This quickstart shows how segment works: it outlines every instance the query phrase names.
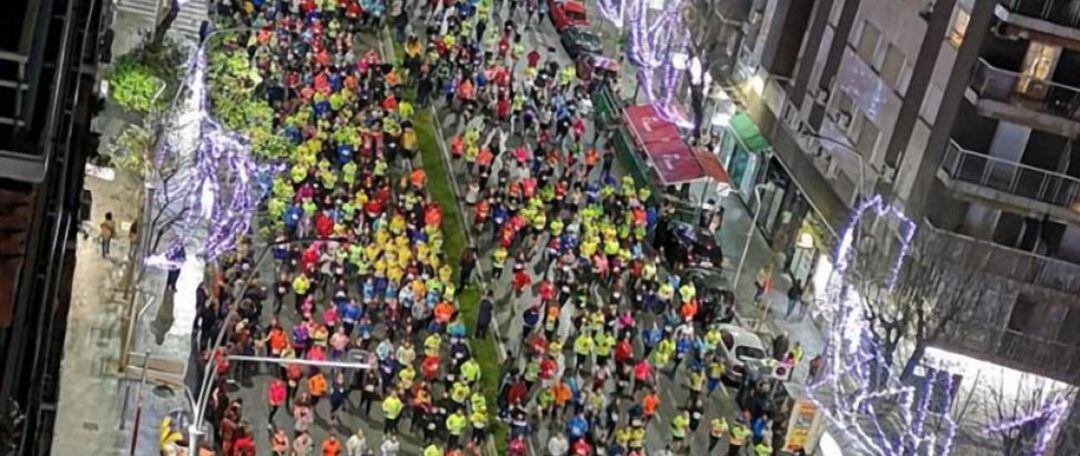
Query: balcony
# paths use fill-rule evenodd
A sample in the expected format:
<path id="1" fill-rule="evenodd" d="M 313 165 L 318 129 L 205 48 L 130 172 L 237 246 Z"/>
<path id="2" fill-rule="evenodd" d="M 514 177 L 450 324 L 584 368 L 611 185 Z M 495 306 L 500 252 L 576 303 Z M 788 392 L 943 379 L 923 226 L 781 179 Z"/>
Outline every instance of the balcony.
<path id="1" fill-rule="evenodd" d="M 1012 308 L 1017 292 L 1038 295 L 1074 306 L 1080 305 L 1077 295 L 1080 290 L 1080 265 L 997 244 L 935 227 L 928 221 L 924 221 L 917 234 L 917 254 L 933 256 L 957 267 L 980 271 L 980 281 L 993 284 L 997 292 L 988 294 L 980 304 L 983 309 Z M 975 317 L 978 321 L 967 321 L 946 333 L 938 343 L 944 348 L 1065 381 L 1076 381 L 1080 372 L 1080 347 L 1005 328 L 1005 319 L 985 320 Z"/>
<path id="2" fill-rule="evenodd" d="M 952 140 L 946 151 L 939 174 L 948 187 L 962 197 L 996 206 L 1006 206 L 1012 211 L 1039 218 L 1048 215 L 1053 219 L 1073 223 L 1080 223 L 1080 178 L 998 158 L 965 149 Z"/>
<path id="3" fill-rule="evenodd" d="M 971 89 L 975 92 L 978 101 L 975 106 L 981 114 L 998 118 L 1052 132 L 1065 136 L 1072 136 L 1080 127 L 1080 88 L 1070 86 L 1047 80 L 1040 80 L 1024 74 L 996 67 L 981 58 L 975 68 Z"/>
<path id="4" fill-rule="evenodd" d="M 1080 377 L 1080 347 L 1072 346 L 1058 341 L 1046 339 L 1001 327 L 994 327 L 977 323 L 963 325 L 961 329 L 951 331 L 937 342 L 941 347 L 977 358 L 1070 383 L 1077 381 Z"/>
<path id="5" fill-rule="evenodd" d="M 980 239 L 938 228 L 927 222 L 919 230 L 920 251 L 928 253 L 953 263 L 977 269 L 985 273 L 1021 284 L 1025 284 L 1055 292 L 1061 292 L 1061 300 L 1072 301 L 1077 299 L 1075 295 L 1080 294 L 1080 265 L 1063 260 L 1049 257 L 993 243 L 992 241 Z"/>
<path id="6" fill-rule="evenodd" d="M 1074 28 L 1080 26 L 1080 8 L 1076 7 L 1073 1 L 1069 0 L 999 0 L 999 4 L 1012 13 L 1049 22 L 1057 25 Z"/>
<path id="7" fill-rule="evenodd" d="M 1034 166 L 988 156 L 962 147 L 954 142 L 949 142 L 941 168 L 937 174 L 949 189 L 954 191 L 960 198 L 978 202 L 1037 218 L 1045 216 L 1071 224 L 1080 224 L 1080 178 L 1042 169 Z"/>

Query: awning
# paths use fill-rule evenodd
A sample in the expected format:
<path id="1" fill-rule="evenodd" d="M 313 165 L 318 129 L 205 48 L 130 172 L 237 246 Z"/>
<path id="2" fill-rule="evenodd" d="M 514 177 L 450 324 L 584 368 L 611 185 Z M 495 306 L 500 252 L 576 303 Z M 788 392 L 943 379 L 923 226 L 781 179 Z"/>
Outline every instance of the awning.
<path id="1" fill-rule="evenodd" d="M 649 144 L 661 142 L 681 142 L 681 137 L 678 128 L 672 123 L 664 119 L 657 113 L 652 105 L 638 105 L 624 108 L 624 114 L 631 133 L 638 146 L 643 148 Z"/>
<path id="2" fill-rule="evenodd" d="M 693 151 L 695 158 L 702 169 L 705 177 L 709 177 L 716 186 L 716 190 L 719 194 L 724 195 L 730 190 L 731 186 L 729 176 L 719 159 L 716 155 L 708 151 L 701 149 L 694 149 Z"/>
<path id="3" fill-rule="evenodd" d="M 761 134 L 756 125 L 744 112 L 738 112 L 730 118 L 730 126 L 744 146 L 751 152 L 756 153 L 768 148 L 768 142 Z"/>
<path id="4" fill-rule="evenodd" d="M 661 183 L 666 186 L 676 185 L 697 180 L 705 176 L 705 172 L 695 157 L 693 150 L 680 140 L 667 142 L 649 144 L 645 147 L 645 151 L 648 156 L 652 166 L 656 170 Z"/>

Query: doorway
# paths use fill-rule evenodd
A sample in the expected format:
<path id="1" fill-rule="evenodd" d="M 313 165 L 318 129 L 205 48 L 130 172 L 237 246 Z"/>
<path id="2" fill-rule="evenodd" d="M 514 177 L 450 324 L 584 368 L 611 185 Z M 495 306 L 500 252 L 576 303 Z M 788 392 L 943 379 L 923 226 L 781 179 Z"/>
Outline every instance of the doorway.
<path id="1" fill-rule="evenodd" d="M 1041 42 L 1031 42 L 1026 55 L 1017 81 L 1016 92 L 1026 98 L 1039 101 L 1043 100 L 1047 94 L 1050 86 L 1049 82 L 1061 53 L 1061 47 Z"/>

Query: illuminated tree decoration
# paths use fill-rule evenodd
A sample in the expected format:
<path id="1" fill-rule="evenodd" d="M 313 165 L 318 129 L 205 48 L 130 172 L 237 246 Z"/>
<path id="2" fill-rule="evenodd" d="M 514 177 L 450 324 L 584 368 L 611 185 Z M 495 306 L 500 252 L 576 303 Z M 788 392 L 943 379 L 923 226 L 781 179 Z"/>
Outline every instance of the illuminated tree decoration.
<path id="1" fill-rule="evenodd" d="M 192 167 L 184 170 L 177 185 L 171 186 L 156 194 L 158 205 L 173 205 L 179 203 L 177 208 L 171 210 L 180 218 L 170 229 L 170 241 L 164 252 L 148 258 L 147 264 L 171 269 L 177 267 L 182 258 L 179 252 L 195 245 L 197 252 L 204 260 L 209 261 L 234 248 L 238 239 L 249 232 L 253 215 L 258 206 L 261 189 L 256 165 L 252 158 L 249 140 L 236 132 L 230 131 L 212 118 L 209 111 L 209 94 L 207 89 L 208 63 L 206 45 L 195 54 L 186 82 L 187 98 L 180 111 L 174 114 L 177 134 L 166 134 L 157 158 L 160 162 L 169 154 L 191 155 Z"/>
<path id="2" fill-rule="evenodd" d="M 1062 395 L 1058 395 L 1048 400 L 1042 407 L 1029 413 L 987 426 L 983 431 L 988 434 L 994 434 L 1037 423 L 1039 429 L 1034 446 L 1029 454 L 1031 456 L 1042 456 L 1046 454 L 1048 445 L 1056 433 L 1069 408 L 1069 401 Z"/>
<path id="3" fill-rule="evenodd" d="M 852 286 L 847 281 L 847 272 L 854 259 L 855 232 L 864 215 L 872 214 L 893 219 L 900 228 L 900 243 L 885 280 L 885 289 L 892 289 L 915 232 L 915 224 L 896 207 L 885 202 L 879 194 L 866 200 L 855 209 L 841 233 L 835 254 L 835 271 L 826 289 L 826 305 L 833 306 L 836 317 L 826 331 L 826 368 L 823 376 L 810 386 L 811 395 L 834 427 L 842 430 L 853 444 L 858 445 L 862 453 L 880 456 L 896 456 L 919 455 L 943 456 L 950 453 L 957 426 L 944 407 L 935 407 L 929 397 L 943 395 L 947 404 L 952 402 L 952 381 L 947 372 L 935 371 L 927 377 L 921 387 L 922 395 L 917 394 L 916 387 L 900 383 L 896 376 L 880 370 L 883 364 L 877 344 L 871 336 Z M 885 377 L 883 381 L 871 381 L 874 374 Z"/>

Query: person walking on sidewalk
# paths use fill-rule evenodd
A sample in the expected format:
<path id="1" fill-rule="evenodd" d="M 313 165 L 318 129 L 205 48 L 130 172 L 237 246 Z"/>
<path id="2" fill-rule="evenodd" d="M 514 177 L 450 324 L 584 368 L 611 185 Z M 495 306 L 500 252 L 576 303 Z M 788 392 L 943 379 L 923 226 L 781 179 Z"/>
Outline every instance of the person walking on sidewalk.
<path id="1" fill-rule="evenodd" d="M 794 280 L 787 293 L 788 305 L 787 303 L 786 319 L 790 319 L 791 315 L 794 310 L 798 306 L 803 294 L 803 289 L 800 280 Z"/>
<path id="2" fill-rule="evenodd" d="M 111 242 L 116 233 L 116 226 L 111 212 L 107 212 L 105 215 L 105 219 L 100 225 L 100 230 L 101 254 L 102 258 L 108 258 L 110 251 Z"/>
<path id="3" fill-rule="evenodd" d="M 767 264 L 760 268 L 756 276 L 755 284 L 756 290 L 754 300 L 756 302 L 760 300 L 762 296 L 766 296 L 772 292 L 774 281 L 772 268 L 771 264 Z"/>

